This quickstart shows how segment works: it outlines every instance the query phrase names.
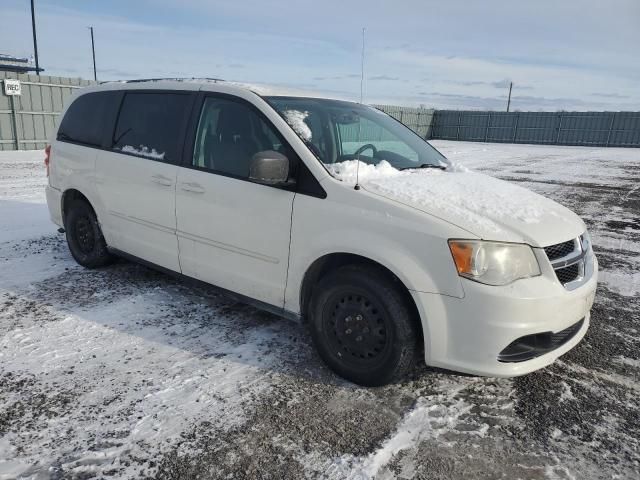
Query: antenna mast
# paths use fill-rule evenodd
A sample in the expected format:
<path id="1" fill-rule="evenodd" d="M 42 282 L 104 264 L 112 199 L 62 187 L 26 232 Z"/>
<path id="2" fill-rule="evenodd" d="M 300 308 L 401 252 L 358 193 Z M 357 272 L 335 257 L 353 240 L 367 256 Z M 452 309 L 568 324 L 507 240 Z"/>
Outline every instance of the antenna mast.
<path id="1" fill-rule="evenodd" d="M 360 94 L 360 104 L 364 103 L 363 102 L 364 72 L 365 48 L 365 36 L 366 28 L 362 27 L 362 40 L 361 63 L 361 71 Z M 356 158 L 356 179 L 355 190 L 360 190 L 359 179 L 359 164 L 360 166 L 359 154 Z M 358 126 L 358 144 L 361 140 L 361 120 L 359 117 Z"/>
<path id="2" fill-rule="evenodd" d="M 364 103 L 363 102 L 363 93 L 364 75 L 364 71 L 365 49 L 365 36 L 366 28 L 362 27 L 362 40 L 361 63 L 361 71 L 360 94 L 360 104 Z"/>

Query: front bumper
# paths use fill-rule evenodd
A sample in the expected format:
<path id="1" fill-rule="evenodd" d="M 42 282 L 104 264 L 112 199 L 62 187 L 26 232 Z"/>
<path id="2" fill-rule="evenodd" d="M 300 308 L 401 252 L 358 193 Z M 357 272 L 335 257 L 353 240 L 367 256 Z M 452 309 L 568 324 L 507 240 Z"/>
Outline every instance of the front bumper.
<path id="1" fill-rule="evenodd" d="M 542 276 L 518 281 L 503 287 L 489 286 L 463 279 L 464 299 L 435 294 L 412 292 L 422 320 L 425 342 L 425 361 L 428 365 L 472 374 L 501 377 L 508 377 L 522 375 L 547 366 L 576 345 L 585 336 L 590 320 L 590 312 L 595 295 L 598 267 L 596 258 L 592 255 L 593 273 L 589 279 L 577 289 L 569 291 L 554 279 L 553 272 L 543 272 Z M 559 333 L 572 327 L 576 326 L 569 339 L 547 352 L 539 352 L 531 359 L 513 362 L 499 361 L 500 353 L 517 340 L 527 336 L 550 332 Z"/>

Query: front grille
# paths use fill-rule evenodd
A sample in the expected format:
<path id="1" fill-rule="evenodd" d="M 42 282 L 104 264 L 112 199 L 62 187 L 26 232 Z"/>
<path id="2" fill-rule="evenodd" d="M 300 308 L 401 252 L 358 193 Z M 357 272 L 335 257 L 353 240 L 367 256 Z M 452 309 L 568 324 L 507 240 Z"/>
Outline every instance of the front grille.
<path id="1" fill-rule="evenodd" d="M 586 281 L 592 272 L 592 266 L 593 259 L 589 257 L 591 255 L 591 247 L 586 234 L 577 238 L 543 248 L 549 260 L 559 282 L 568 289 L 571 290 L 576 288 Z"/>
<path id="2" fill-rule="evenodd" d="M 578 279 L 580 275 L 579 263 L 574 264 L 564 268 L 559 268 L 555 270 L 556 275 L 559 281 L 564 284 L 574 281 Z"/>
<path id="3" fill-rule="evenodd" d="M 532 359 L 545 354 L 558 348 L 570 341 L 580 330 L 584 323 L 584 318 L 578 322 L 563 330 L 555 333 L 551 332 L 546 332 L 524 336 L 516 340 L 507 346 L 498 356 L 498 361 L 506 363 L 520 362 Z"/>
<path id="4" fill-rule="evenodd" d="M 546 247 L 544 249 L 550 261 L 553 261 L 566 256 L 573 252 L 575 249 L 575 241 L 574 239 L 558 244 Z"/>

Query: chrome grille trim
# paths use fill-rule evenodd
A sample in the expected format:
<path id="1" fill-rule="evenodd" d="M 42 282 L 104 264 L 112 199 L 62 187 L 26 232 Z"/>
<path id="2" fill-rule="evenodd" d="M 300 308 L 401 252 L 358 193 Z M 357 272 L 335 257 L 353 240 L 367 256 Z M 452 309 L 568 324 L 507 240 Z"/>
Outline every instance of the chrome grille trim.
<path id="1" fill-rule="evenodd" d="M 568 290 L 573 290 L 579 287 L 590 279 L 593 274 L 594 266 L 593 251 L 585 233 L 572 240 L 574 249 L 569 253 L 560 258 L 553 258 L 555 252 L 562 250 L 566 250 L 566 246 L 570 241 L 546 247 L 544 249 L 558 280 Z M 576 273 L 569 277 L 571 279 L 564 278 L 568 275 L 566 269 L 577 264 L 577 268 Z"/>

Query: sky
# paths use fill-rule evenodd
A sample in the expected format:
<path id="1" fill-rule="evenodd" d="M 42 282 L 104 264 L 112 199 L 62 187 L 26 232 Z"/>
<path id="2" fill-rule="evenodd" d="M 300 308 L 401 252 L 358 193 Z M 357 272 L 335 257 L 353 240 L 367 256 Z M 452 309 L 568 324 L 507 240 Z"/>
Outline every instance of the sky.
<path id="1" fill-rule="evenodd" d="M 366 0 L 109 0 L 35 0 L 40 63 L 48 75 L 93 78 L 89 24 L 95 29 L 98 80 L 170 77 L 211 77 L 234 81 L 269 84 L 358 101 L 360 94 L 362 27 L 366 28 L 364 72 L 364 102 L 440 108 L 505 110 L 509 83 L 513 82 L 512 110 L 595 110 L 640 111 L 640 0 L 400 0 L 388 1 Z M 33 53 L 29 0 L 2 0 L 0 7 L 0 53 L 30 57 Z"/>

